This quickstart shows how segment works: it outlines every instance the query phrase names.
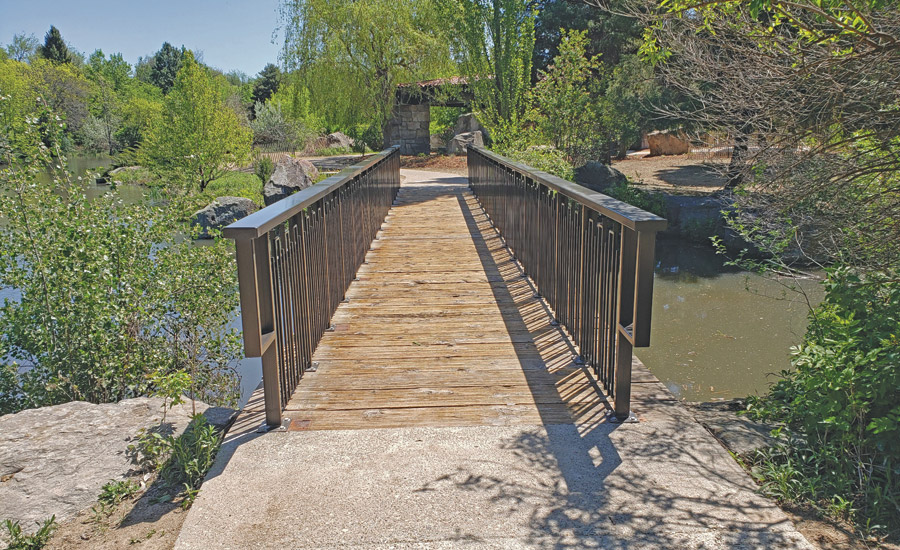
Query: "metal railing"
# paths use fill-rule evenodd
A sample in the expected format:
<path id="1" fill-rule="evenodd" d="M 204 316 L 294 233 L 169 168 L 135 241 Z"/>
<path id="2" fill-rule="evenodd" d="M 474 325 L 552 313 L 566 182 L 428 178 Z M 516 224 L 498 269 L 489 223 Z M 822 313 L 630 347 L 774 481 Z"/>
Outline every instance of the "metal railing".
<path id="1" fill-rule="evenodd" d="M 632 348 L 649 346 L 656 232 L 666 228 L 665 219 L 558 177 L 531 168 L 476 146 L 468 146 L 468 169 L 470 186 L 502 238 L 554 312 L 556 321 L 568 330 L 580 352 L 580 360 L 590 367 L 614 401 L 614 419 L 620 421 L 634 419 L 630 412 Z"/>
<path id="2" fill-rule="evenodd" d="M 244 344 L 246 357 L 261 357 L 267 426 L 278 427 L 283 424 L 282 413 L 302 375 L 312 364 L 312 356 L 323 334 L 330 326 L 331 318 L 362 263 L 398 192 L 400 184 L 398 147 L 393 147 L 226 227 L 222 233 L 236 243 Z"/>

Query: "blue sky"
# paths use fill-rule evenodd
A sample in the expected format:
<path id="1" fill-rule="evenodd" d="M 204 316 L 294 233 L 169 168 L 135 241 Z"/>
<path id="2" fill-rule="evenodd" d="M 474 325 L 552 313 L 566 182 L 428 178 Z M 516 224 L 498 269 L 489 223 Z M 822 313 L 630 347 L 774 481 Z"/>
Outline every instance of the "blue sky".
<path id="1" fill-rule="evenodd" d="M 147 56 L 157 51 L 164 41 L 203 53 L 203 62 L 226 72 L 237 68 L 253 77 L 267 62 L 276 62 L 281 43 L 279 37 L 273 45 L 273 34 L 278 24 L 278 0 L 183 0 L 179 1 L 103 0 L 0 0 L 0 44 L 8 44 L 15 33 L 35 34 L 41 42 L 50 25 L 55 25 L 70 46 L 86 54 L 100 48 L 107 54 L 121 52 L 127 61 L 133 64 L 139 56 Z"/>

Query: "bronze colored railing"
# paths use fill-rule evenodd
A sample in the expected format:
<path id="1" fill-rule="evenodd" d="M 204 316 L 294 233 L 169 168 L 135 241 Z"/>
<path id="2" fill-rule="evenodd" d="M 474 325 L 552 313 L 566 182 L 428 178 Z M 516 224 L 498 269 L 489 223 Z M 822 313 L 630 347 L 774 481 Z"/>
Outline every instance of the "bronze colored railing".
<path id="1" fill-rule="evenodd" d="M 554 312 L 556 321 L 568 330 L 580 352 L 580 360 L 590 367 L 614 401 L 614 420 L 630 420 L 632 348 L 649 346 L 656 231 L 664 230 L 667 222 L 662 218 L 579 185 L 534 169 L 475 146 L 468 146 L 469 183 L 477 198 L 508 247 Z"/>
<path id="2" fill-rule="evenodd" d="M 245 356 L 261 357 L 267 426 L 282 427 L 282 412 L 304 372 L 312 366 L 312 356 L 324 332 L 329 329 L 331 318 L 356 275 L 399 190 L 399 151 L 393 147 L 232 224 L 224 229 L 224 236 L 235 240 L 236 244 Z"/>

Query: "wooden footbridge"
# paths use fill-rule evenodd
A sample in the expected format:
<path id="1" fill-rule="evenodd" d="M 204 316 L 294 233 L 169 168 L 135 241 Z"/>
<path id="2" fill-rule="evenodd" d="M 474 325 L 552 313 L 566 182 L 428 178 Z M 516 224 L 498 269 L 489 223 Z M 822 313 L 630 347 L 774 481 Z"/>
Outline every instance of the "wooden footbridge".
<path id="1" fill-rule="evenodd" d="M 267 429 L 314 430 L 431 426 L 591 423 L 630 420 L 632 387 L 653 380 L 646 371 L 633 371 L 632 347 L 649 345 L 655 233 L 666 226 L 659 217 L 478 148 L 468 149 L 468 178 L 407 170 L 401 185 L 399 152 L 394 147 L 229 226 L 224 234 L 236 241 L 246 356 L 262 358 Z"/>

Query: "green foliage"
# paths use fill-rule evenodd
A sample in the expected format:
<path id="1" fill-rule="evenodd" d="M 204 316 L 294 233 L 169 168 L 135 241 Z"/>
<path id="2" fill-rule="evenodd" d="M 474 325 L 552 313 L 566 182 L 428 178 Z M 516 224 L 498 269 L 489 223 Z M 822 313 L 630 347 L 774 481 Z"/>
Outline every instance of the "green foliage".
<path id="1" fill-rule="evenodd" d="M 275 164 L 271 157 L 265 156 L 261 156 L 254 165 L 254 174 L 259 178 L 260 182 L 264 185 L 268 182 L 275 169 Z"/>
<path id="2" fill-rule="evenodd" d="M 262 186 L 259 181 L 258 174 L 254 174 L 236 171 L 232 171 L 211 183 L 200 196 L 199 201 L 195 204 L 198 209 L 210 203 L 215 198 L 227 196 L 243 197 L 252 200 L 260 206 L 264 203 L 262 195 Z"/>
<path id="3" fill-rule="evenodd" d="M 98 498 L 98 504 L 91 508 L 96 518 L 102 518 L 107 517 L 113 512 L 117 506 L 127 499 L 134 497 L 141 489 L 140 485 L 136 481 L 130 480 L 111 480 L 102 487 L 101 492 Z"/>
<path id="4" fill-rule="evenodd" d="M 55 515 L 43 522 L 37 522 L 39 528 L 33 535 L 26 535 L 23 531 L 19 522 L 14 522 L 8 519 L 4 521 L 3 528 L 6 532 L 6 538 L 9 540 L 7 550 L 40 550 L 45 546 L 58 526 L 55 519 Z"/>
<path id="5" fill-rule="evenodd" d="M 574 168 L 564 153 L 554 148 L 546 146 L 534 146 L 529 148 L 519 149 L 505 149 L 500 153 L 516 161 L 521 162 L 536 169 L 562 178 L 569 181 L 574 180 Z"/>
<path id="6" fill-rule="evenodd" d="M 750 400 L 750 412 L 754 417 L 783 422 L 797 438 L 786 447 L 755 458 L 758 474 L 767 489 L 780 498 L 809 500 L 815 503 L 855 510 L 855 520 L 871 529 L 878 525 L 883 530 L 900 532 L 900 405 L 896 402 L 900 391 L 900 285 L 897 273 L 876 273 L 862 277 L 851 269 L 842 267 L 830 270 L 825 284 L 826 294 L 824 301 L 810 313 L 810 325 L 802 344 L 794 350 L 791 371 L 786 371 L 766 396 Z M 841 500 L 848 501 L 853 505 L 841 505 Z"/>
<path id="7" fill-rule="evenodd" d="M 280 102 L 270 101 L 265 104 L 257 103 L 254 109 L 256 116 L 249 124 L 253 132 L 253 144 L 282 144 L 291 150 L 305 147 L 306 143 L 314 138 L 315 134 L 306 127 L 303 123 L 296 119 L 292 119 L 285 115 Z"/>
<path id="8" fill-rule="evenodd" d="M 585 32 L 571 31 L 564 32 L 559 47 L 559 54 L 546 72 L 542 73 L 530 96 L 533 106 L 530 117 L 543 134 L 555 148 L 564 152 L 571 163 L 577 166 L 594 159 L 607 157 L 602 151 L 608 138 L 602 124 L 599 101 L 601 84 L 597 74 L 603 69 L 599 57 L 588 58 L 585 54 L 587 40 Z"/>
<path id="9" fill-rule="evenodd" d="M 32 34 L 28 35 L 22 34 L 15 34 L 10 42 L 5 49 L 7 57 L 13 61 L 22 62 L 30 61 L 38 52 L 40 45 L 40 41 Z"/>
<path id="10" fill-rule="evenodd" d="M 72 63 L 72 55 L 69 50 L 59 31 L 55 26 L 51 26 L 45 36 L 44 43 L 39 50 L 40 55 L 47 60 L 56 63 Z"/>
<path id="11" fill-rule="evenodd" d="M 494 141 L 500 144 L 508 143 L 519 130 L 526 107 L 526 94 L 531 85 L 531 65 L 534 42 L 535 13 L 531 4 L 520 0 L 442 0 L 442 7 L 452 32 L 449 38 L 455 50 L 462 57 L 461 68 L 464 75 L 468 76 L 475 95 L 475 104 Z"/>
<path id="12" fill-rule="evenodd" d="M 203 415 L 194 415 L 190 424 L 182 435 L 176 439 L 170 439 L 169 452 L 169 458 L 160 471 L 162 478 L 172 486 L 180 486 L 184 488 L 186 495 L 186 507 L 190 506 L 206 474 L 212 466 L 221 443 L 221 436 L 212 425 L 208 423 Z"/>
<path id="13" fill-rule="evenodd" d="M 431 135 L 440 134 L 444 134 L 452 130 L 458 119 L 463 113 L 464 109 L 460 107 L 448 107 L 432 106 L 430 109 L 430 124 L 429 131 Z"/>
<path id="14" fill-rule="evenodd" d="M 222 442 L 222 436 L 206 419 L 202 414 L 196 414 L 180 437 L 162 434 L 157 430 L 143 431 L 138 435 L 136 443 L 130 446 L 130 451 L 136 454 L 138 461 L 151 471 L 158 469 L 161 477 L 167 486 L 177 489 L 182 493 L 182 506 L 187 509 L 192 503 L 207 473 L 212 466 Z"/>
<path id="15" fill-rule="evenodd" d="M 268 63 L 258 75 L 253 88 L 251 99 L 253 103 L 265 103 L 272 95 L 276 93 L 279 87 L 281 79 L 281 72 L 278 67 L 273 64 Z"/>
<path id="16" fill-rule="evenodd" d="M 655 214 L 661 217 L 665 217 L 667 213 L 667 204 L 663 195 L 658 193 L 651 193 L 640 189 L 631 184 L 627 183 L 619 183 L 606 189 L 604 192 L 609 196 Z"/>
<path id="17" fill-rule="evenodd" d="M 162 115 L 150 128 L 141 149 L 143 160 L 142 164 L 151 168 L 161 176 L 189 189 L 195 186 L 202 192 L 210 182 L 225 175 L 232 167 L 241 166 L 249 160 L 251 137 L 250 131 L 242 126 L 234 112 L 226 107 L 220 89 L 212 75 L 195 61 L 192 54 L 188 52 L 172 89 L 166 98 Z"/>
<path id="18" fill-rule="evenodd" d="M 79 399 L 97 403 L 156 393 L 153 377 L 183 370 L 191 375 L 190 394 L 211 403 L 233 404 L 236 399 L 237 386 L 233 368 L 239 356 L 239 335 L 228 327 L 237 304 L 236 281 L 230 249 L 225 242 L 202 248 L 180 238 L 175 231 L 179 200 L 172 200 L 164 207 L 145 203 L 126 205 L 112 192 L 89 199 L 84 186 L 59 167 L 66 165 L 57 143 L 62 129 L 59 124 L 42 125 L 40 120 L 54 120 L 53 114 L 45 110 L 4 125 L 3 133 L 12 145 L 0 164 L 0 194 L 8 198 L 0 203 L 0 216 L 6 223 L 0 230 L 0 286 L 19 290 L 20 300 L 6 300 L 0 309 L 0 348 L 4 348 L 3 361 L 14 363 L 3 370 L 4 393 L 12 390 L 14 409 L 45 406 Z M 0 100 L 0 114 L 6 103 Z"/>
<path id="19" fill-rule="evenodd" d="M 281 9 L 281 17 L 285 31 L 285 61 L 288 67 L 296 70 L 304 86 L 309 89 L 312 102 L 311 111 L 322 117 L 326 127 L 348 129 L 358 124 L 376 124 L 381 131 L 391 115 L 396 98 L 396 84 L 443 76 L 452 70 L 449 45 L 443 38 L 444 29 L 433 0 L 284 0 Z"/>
<path id="20" fill-rule="evenodd" d="M 373 123 L 368 125 L 360 125 L 352 127 L 349 135 L 354 141 L 352 147 L 353 151 L 362 155 L 368 150 L 377 151 L 382 149 L 383 143 L 382 133 L 377 125 Z M 333 153 L 329 151 L 325 155 L 332 155 Z M 340 149 L 338 148 L 329 148 L 332 149 Z"/>
<path id="21" fill-rule="evenodd" d="M 179 72 L 187 54 L 184 46 L 179 50 L 167 42 L 164 42 L 161 48 L 149 61 L 149 69 L 147 72 L 147 82 L 159 88 L 165 95 L 169 92 L 175 84 Z"/>

